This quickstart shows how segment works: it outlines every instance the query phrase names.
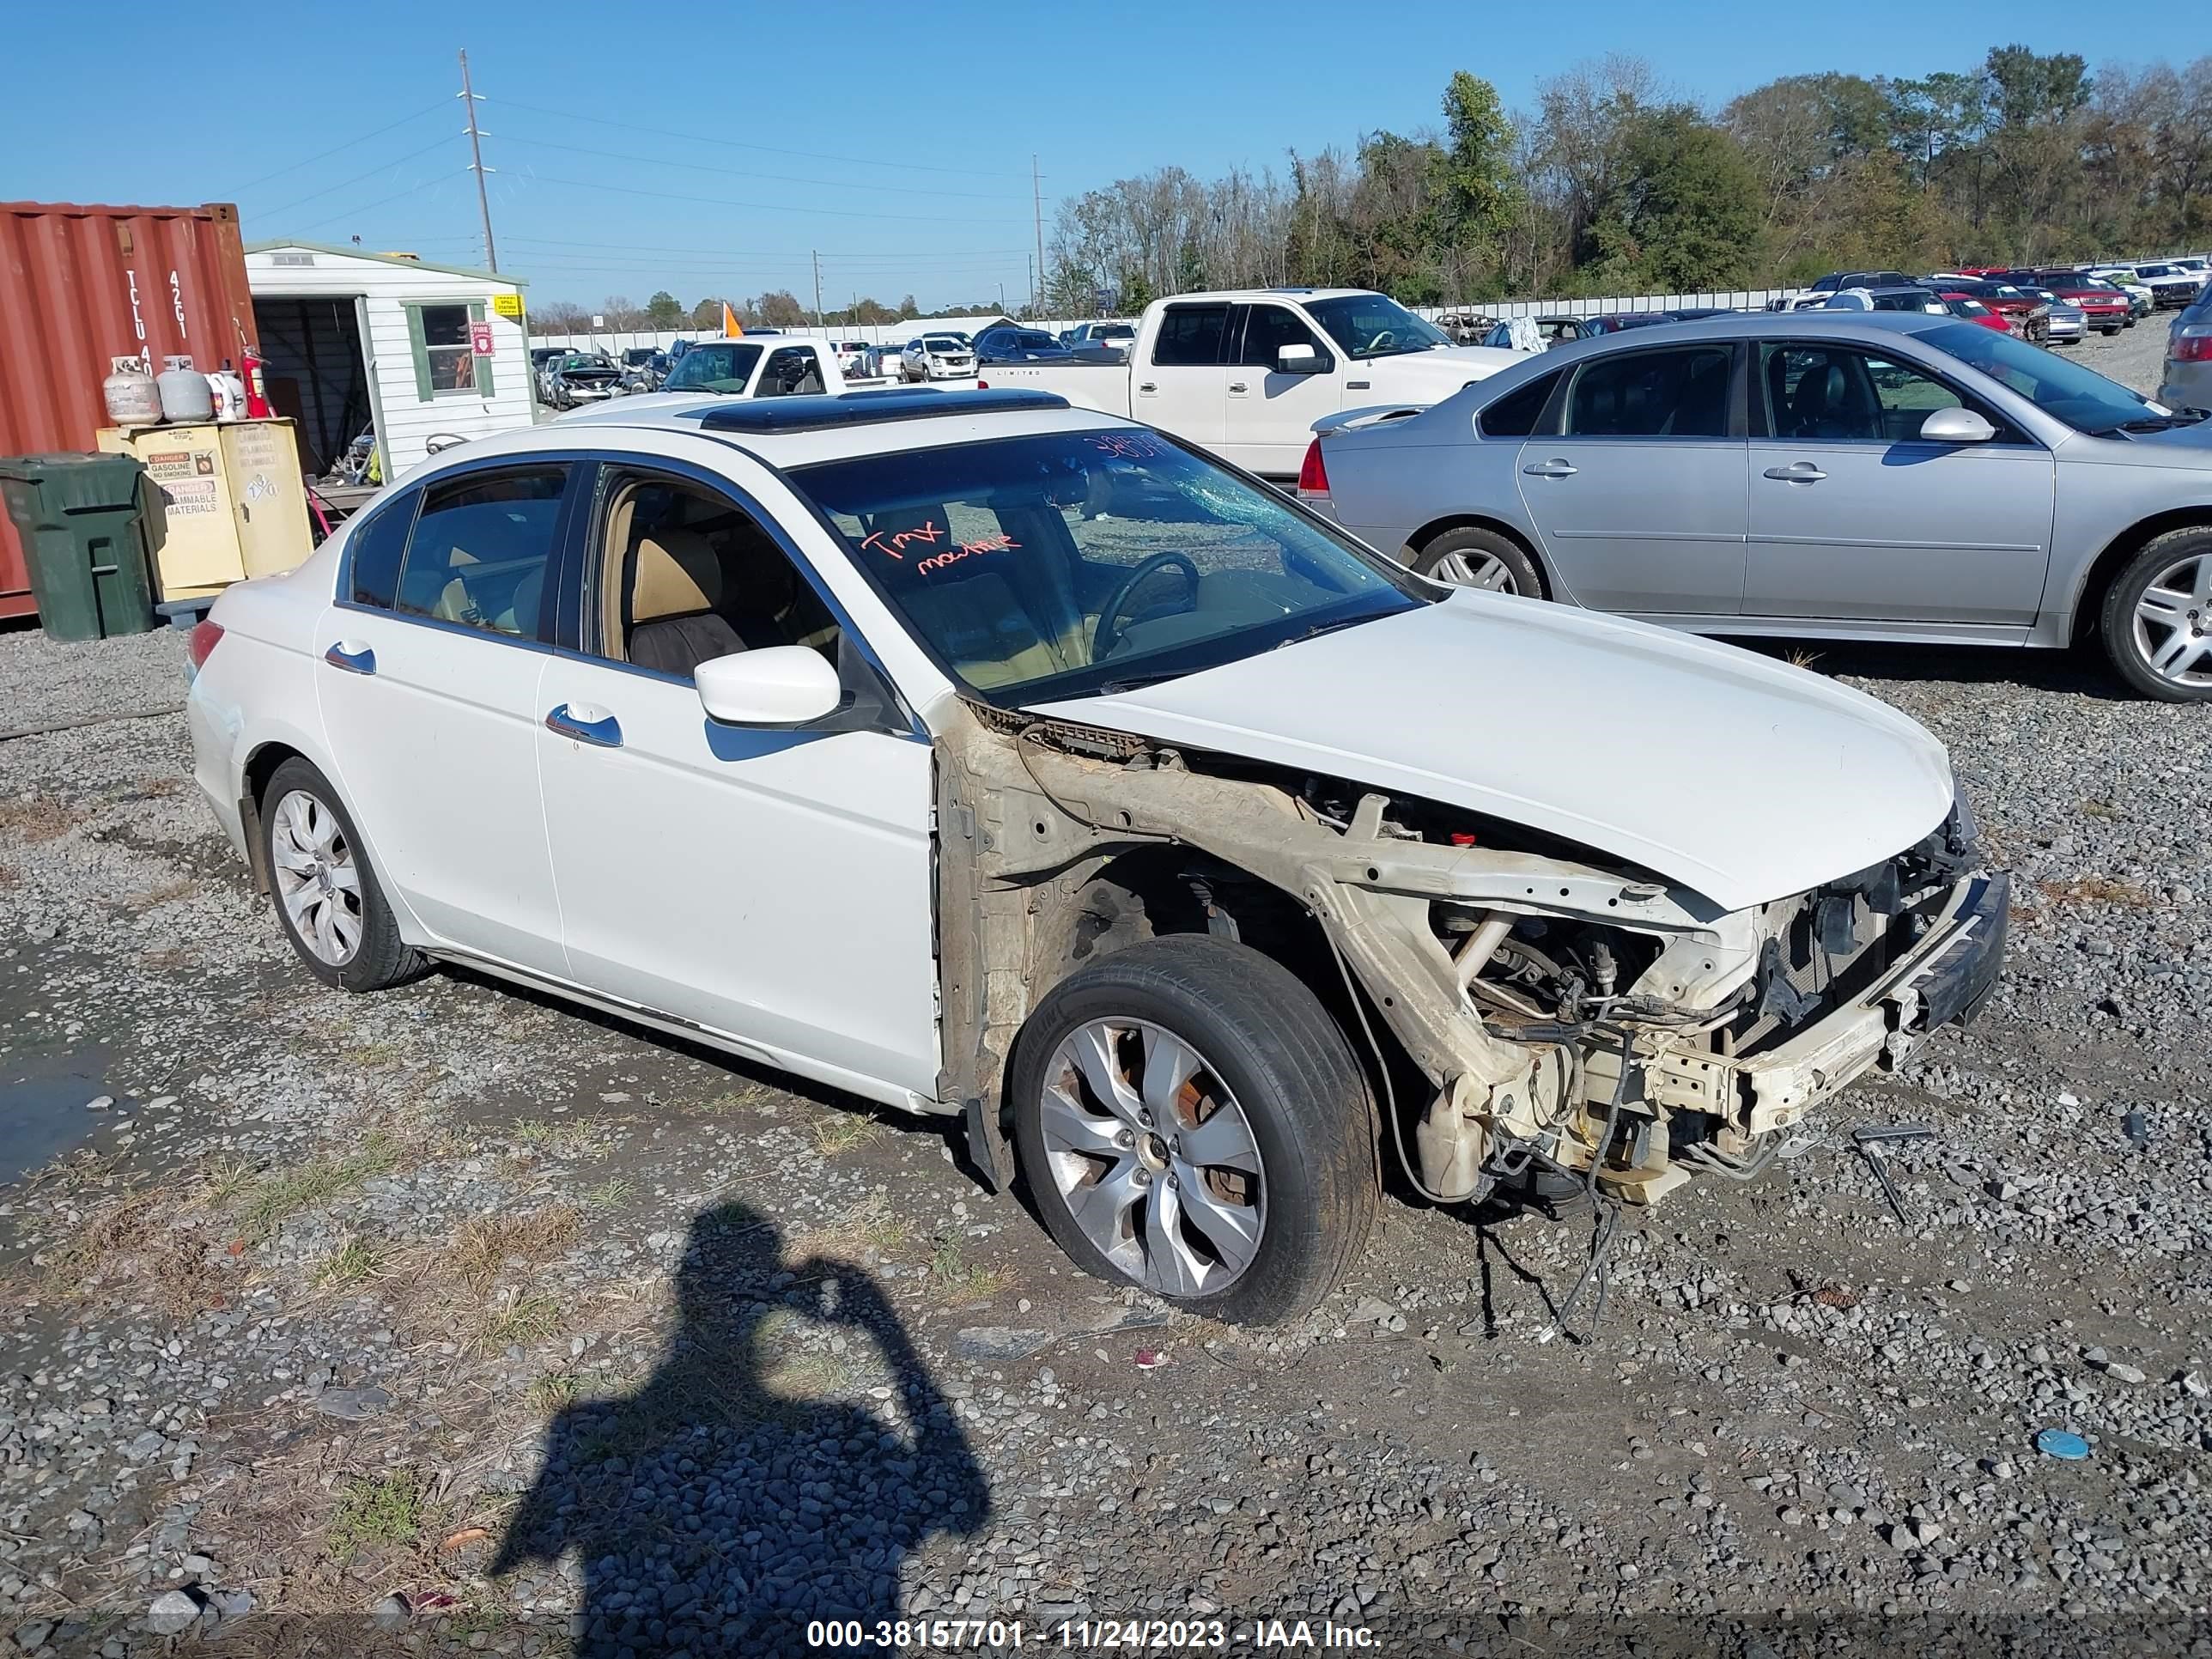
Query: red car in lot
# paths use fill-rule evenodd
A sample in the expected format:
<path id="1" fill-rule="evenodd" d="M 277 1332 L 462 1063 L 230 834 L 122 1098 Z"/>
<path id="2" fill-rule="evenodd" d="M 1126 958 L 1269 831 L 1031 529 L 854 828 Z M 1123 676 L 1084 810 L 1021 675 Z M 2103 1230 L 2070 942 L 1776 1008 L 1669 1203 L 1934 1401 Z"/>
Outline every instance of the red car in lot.
<path id="1" fill-rule="evenodd" d="M 1979 325 L 2011 334 L 2015 331 L 2012 323 L 1983 301 L 1965 293 L 1944 291 L 1939 289 L 1938 295 L 1954 315 Z"/>
<path id="2" fill-rule="evenodd" d="M 2117 334 L 2131 321 L 2128 296 L 2119 289 L 2083 276 L 2079 270 L 2065 268 L 2020 268 L 2002 273 L 2000 280 L 2046 289 L 2084 313 L 2086 327 L 2097 329 L 2107 336 Z"/>
<path id="3" fill-rule="evenodd" d="M 1945 276 L 1925 279 L 1924 285 L 1935 289 L 1947 301 L 1957 295 L 1978 301 L 2002 317 L 2019 336 L 2033 343 L 2045 343 L 2048 336 L 2048 308 L 2040 300 L 2007 282 L 1980 275 L 1971 275 L 1966 278 Z"/>

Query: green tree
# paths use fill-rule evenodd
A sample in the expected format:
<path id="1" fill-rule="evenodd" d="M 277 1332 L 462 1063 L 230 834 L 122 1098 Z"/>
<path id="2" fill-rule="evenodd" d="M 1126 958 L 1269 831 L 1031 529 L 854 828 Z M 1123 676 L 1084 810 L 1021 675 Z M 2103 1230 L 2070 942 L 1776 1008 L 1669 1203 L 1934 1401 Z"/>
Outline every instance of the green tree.
<path id="1" fill-rule="evenodd" d="M 1516 133 L 1491 83 L 1462 70 L 1453 73 L 1442 99 L 1448 138 L 1433 169 L 1433 222 L 1452 267 L 1445 283 L 1445 299 L 1467 297 L 1476 271 L 1496 267 L 1501 246 L 1517 213 L 1521 191 L 1513 170 Z"/>
<path id="2" fill-rule="evenodd" d="M 673 295 L 664 289 L 655 292 L 648 300 L 644 309 L 648 325 L 655 330 L 673 329 L 680 325 L 684 316 L 684 309 Z"/>
<path id="3" fill-rule="evenodd" d="M 1691 106 L 1672 105 L 1640 112 L 1629 123 L 1620 149 L 1619 172 L 1593 229 L 1604 276 L 1626 285 L 1678 293 L 1740 286 L 1755 275 L 1759 219 L 1758 180 L 1732 135 L 1706 122 Z"/>
<path id="4" fill-rule="evenodd" d="M 809 313 L 795 295 L 787 290 L 774 290 L 763 293 L 754 303 L 761 325 L 778 328 L 791 328 L 804 325 L 809 319 Z"/>

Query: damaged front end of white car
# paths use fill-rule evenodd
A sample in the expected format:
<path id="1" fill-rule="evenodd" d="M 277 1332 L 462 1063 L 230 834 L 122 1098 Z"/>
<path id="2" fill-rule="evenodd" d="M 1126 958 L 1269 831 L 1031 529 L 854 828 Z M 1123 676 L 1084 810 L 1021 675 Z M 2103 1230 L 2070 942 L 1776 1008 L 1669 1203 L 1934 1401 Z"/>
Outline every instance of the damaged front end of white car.
<path id="1" fill-rule="evenodd" d="M 939 741 L 939 919 L 947 1071 L 942 1097 L 985 1115 L 1026 1010 L 1085 956 L 1178 922 L 1267 950 L 1322 990 L 1341 981 L 1334 1011 L 1368 1049 L 1384 1092 L 1385 1129 L 1408 1176 L 1432 1201 L 1476 1201 L 1500 1188 L 1570 1180 L 1621 1202 L 1650 1203 L 1696 1175 L 1747 1180 L 1764 1170 L 1805 1115 L 1874 1066 L 1894 1066 L 1926 1032 L 1977 1012 L 1995 982 L 2004 946 L 2008 879 L 1981 866 L 1972 818 L 1961 797 L 1908 846 L 1784 896 L 1729 908 L 1686 884 L 1497 813 L 1081 723 L 974 706 Z"/>

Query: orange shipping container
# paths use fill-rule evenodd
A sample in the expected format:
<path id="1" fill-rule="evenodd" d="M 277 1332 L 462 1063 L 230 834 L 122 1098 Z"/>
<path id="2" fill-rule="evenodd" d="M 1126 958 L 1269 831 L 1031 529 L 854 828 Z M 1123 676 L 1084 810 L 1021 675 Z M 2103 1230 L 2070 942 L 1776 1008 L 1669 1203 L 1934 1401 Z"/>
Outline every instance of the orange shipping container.
<path id="1" fill-rule="evenodd" d="M 257 337 L 236 210 L 228 204 L 183 208 L 88 205 L 0 202 L 0 454 L 94 451 L 106 418 L 100 386 L 117 357 L 139 357 L 156 374 L 167 356 L 189 356 L 203 372 L 240 358 L 240 337 Z M 0 618 L 33 611 L 24 552 L 5 514 L 0 514 Z"/>

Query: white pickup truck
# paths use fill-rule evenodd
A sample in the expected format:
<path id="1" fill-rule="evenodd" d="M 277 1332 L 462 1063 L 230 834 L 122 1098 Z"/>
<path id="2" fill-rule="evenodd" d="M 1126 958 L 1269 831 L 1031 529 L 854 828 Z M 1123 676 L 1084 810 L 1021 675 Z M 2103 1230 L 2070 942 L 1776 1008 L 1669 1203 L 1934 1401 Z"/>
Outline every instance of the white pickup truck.
<path id="1" fill-rule="evenodd" d="M 676 362 L 659 392 L 611 399 L 570 411 L 559 418 L 632 416 L 643 409 L 680 406 L 699 401 L 842 392 L 847 388 L 837 346 L 825 339 L 764 337 L 694 342 Z"/>
<path id="2" fill-rule="evenodd" d="M 1430 404 L 1523 359 L 1510 350 L 1455 346 L 1445 334 L 1383 295 L 1350 289 L 1281 289 L 1188 294 L 1153 303 L 1143 313 L 1127 363 L 1032 362 L 982 365 L 979 385 L 1048 390 L 1076 405 L 1138 420 L 1185 438 L 1255 473 L 1276 479 L 1296 477 L 1320 418 L 1371 404 Z"/>

